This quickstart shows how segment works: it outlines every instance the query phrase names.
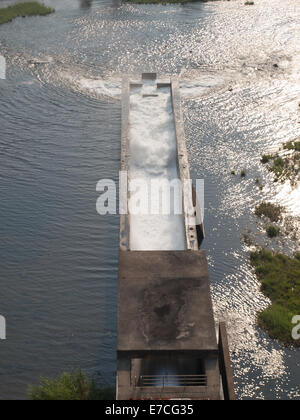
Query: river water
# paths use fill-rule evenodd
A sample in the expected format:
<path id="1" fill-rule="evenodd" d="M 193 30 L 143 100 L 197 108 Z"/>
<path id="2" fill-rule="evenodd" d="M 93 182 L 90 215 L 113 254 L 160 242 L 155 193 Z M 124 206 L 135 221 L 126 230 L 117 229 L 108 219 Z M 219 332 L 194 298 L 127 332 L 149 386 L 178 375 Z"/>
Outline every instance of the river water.
<path id="1" fill-rule="evenodd" d="M 300 136 L 298 104 L 300 96 L 299 56 L 300 8 L 298 0 L 256 0 L 255 7 L 247 7 L 240 1 L 161 6 L 134 6 L 114 0 L 85 1 L 71 0 L 46 0 L 57 12 L 51 16 L 20 19 L 0 27 L 0 53 L 7 58 L 7 81 L 0 80 L 0 256 L 0 313 L 7 319 L 7 341 L 0 341 L 0 399 L 26 398 L 28 384 L 36 384 L 41 376 L 53 376 L 78 366 L 104 383 L 113 384 L 115 379 L 116 309 L 119 216 L 102 216 L 96 214 L 96 183 L 101 178 L 118 179 L 120 148 L 120 79 L 124 73 L 137 74 L 143 71 L 156 71 L 164 75 L 180 74 L 187 141 L 193 177 L 205 179 L 205 218 L 206 238 L 203 245 L 208 255 L 215 311 L 217 319 L 225 319 L 228 324 L 237 394 L 239 399 L 300 399 L 300 379 L 299 351 L 286 349 L 267 337 L 255 324 L 255 313 L 268 305 L 248 262 L 249 250 L 240 238 L 250 228 L 258 242 L 291 253 L 299 246 L 299 234 L 295 240 L 283 238 L 270 244 L 262 233 L 263 227 L 253 214 L 254 205 L 263 199 L 274 199 L 277 190 L 259 161 L 262 154 Z M 247 169 L 247 177 L 243 181 L 229 173 Z M 259 177 L 264 186 L 263 192 L 254 183 Z M 1 7 L 13 2 L 0 0 Z"/>

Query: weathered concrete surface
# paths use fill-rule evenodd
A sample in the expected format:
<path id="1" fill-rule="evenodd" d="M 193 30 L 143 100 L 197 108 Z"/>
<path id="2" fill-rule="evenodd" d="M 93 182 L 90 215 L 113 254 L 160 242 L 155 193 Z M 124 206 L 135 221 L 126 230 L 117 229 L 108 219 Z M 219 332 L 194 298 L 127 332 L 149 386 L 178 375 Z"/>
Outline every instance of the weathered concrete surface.
<path id="1" fill-rule="evenodd" d="M 183 115 L 181 103 L 179 82 L 177 78 L 171 78 L 171 91 L 172 103 L 175 125 L 175 129 L 177 145 L 177 156 L 180 179 L 183 185 L 184 185 L 185 180 L 190 180 L 190 169 L 185 137 Z M 195 213 L 191 216 L 192 210 L 194 206 L 193 197 L 193 191 L 191 191 L 190 197 L 186 194 L 183 201 L 184 217 L 187 249 L 194 250 L 199 250 L 198 238 L 201 237 L 197 231 L 197 226 L 192 224 Z"/>
<path id="2" fill-rule="evenodd" d="M 118 352 L 177 351 L 217 352 L 218 348 L 216 338 L 214 319 L 211 298 L 207 263 L 205 253 L 200 251 L 159 251 L 147 252 L 139 251 L 120 252 L 119 266 L 118 329 Z"/>
<path id="3" fill-rule="evenodd" d="M 145 80 L 156 80 L 157 78 L 157 73 L 142 73 L 142 79 Z"/>
<path id="4" fill-rule="evenodd" d="M 224 397 L 225 400 L 234 400 L 236 399 L 234 387 L 233 373 L 231 363 L 229 350 L 228 339 L 225 322 L 220 322 L 219 327 L 219 361 L 222 378 Z"/>
<path id="5" fill-rule="evenodd" d="M 201 400 L 218 400 L 222 399 L 220 374 L 218 360 L 217 356 L 211 355 L 204 359 L 204 367 L 207 380 L 206 386 L 141 386 L 137 385 L 139 381 L 143 359 L 138 360 L 130 358 L 125 352 L 122 356 L 118 358 L 117 389 L 117 399 L 121 400 L 136 399 L 170 399 L 179 398 Z M 151 357 L 155 358 L 155 354 L 151 353 Z M 177 353 L 173 353 L 173 357 L 176 357 Z M 187 357 L 191 357 L 190 353 Z"/>
<path id="6" fill-rule="evenodd" d="M 129 120 L 130 98 L 130 84 L 128 78 L 124 78 L 122 82 L 122 111 L 121 144 L 121 163 L 120 168 L 123 172 L 128 174 L 129 166 Z M 127 251 L 129 248 L 130 239 L 129 218 L 128 214 L 120 214 L 120 249 L 123 251 Z M 127 208 L 128 200 L 128 181 L 127 184 L 127 188 L 125 192 L 126 197 L 122 197 L 122 198 Z"/>

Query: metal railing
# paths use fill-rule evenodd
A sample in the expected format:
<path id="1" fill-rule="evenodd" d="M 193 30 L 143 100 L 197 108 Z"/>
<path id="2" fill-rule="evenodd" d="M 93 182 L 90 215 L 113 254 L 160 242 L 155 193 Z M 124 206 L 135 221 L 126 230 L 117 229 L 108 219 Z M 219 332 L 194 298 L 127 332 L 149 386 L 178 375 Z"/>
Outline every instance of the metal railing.
<path id="1" fill-rule="evenodd" d="M 143 375 L 136 379 L 136 387 L 163 387 L 161 388 L 170 387 L 184 387 L 188 386 L 201 387 L 207 387 L 207 375 Z"/>

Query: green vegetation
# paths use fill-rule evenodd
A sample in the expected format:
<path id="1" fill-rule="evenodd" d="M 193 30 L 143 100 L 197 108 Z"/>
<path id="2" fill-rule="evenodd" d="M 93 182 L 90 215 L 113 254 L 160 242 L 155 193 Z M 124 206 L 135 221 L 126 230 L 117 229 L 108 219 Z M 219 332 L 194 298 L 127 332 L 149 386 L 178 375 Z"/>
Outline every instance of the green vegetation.
<path id="1" fill-rule="evenodd" d="M 256 4 L 253 2 L 255 1 L 246 1 L 245 4 L 247 6 Z"/>
<path id="2" fill-rule="evenodd" d="M 39 386 L 31 387 L 29 391 L 29 396 L 31 400 L 40 401 L 52 401 L 56 400 L 67 401 L 73 400 L 77 401 L 92 400 L 115 400 L 115 392 L 113 388 L 103 387 L 97 386 L 95 382 L 91 380 L 79 370 L 77 370 L 70 373 L 63 373 L 59 378 L 51 380 L 43 378 L 41 378 L 41 382 Z"/>
<path id="3" fill-rule="evenodd" d="M 275 174 L 277 181 L 283 174 L 284 170 L 286 166 L 287 161 L 280 157 L 278 157 L 274 159 L 273 164 L 269 169 L 271 171 Z"/>
<path id="4" fill-rule="evenodd" d="M 242 170 L 241 173 L 241 177 L 244 178 L 246 177 L 246 170 Z"/>
<path id="5" fill-rule="evenodd" d="M 292 330 L 294 326 L 291 319 L 296 315 L 300 314 L 300 253 L 297 253 L 295 257 L 291 258 L 282 254 L 274 254 L 271 252 L 264 249 L 251 253 L 250 258 L 256 274 L 262 285 L 262 292 L 272 301 L 272 305 L 258 314 L 258 324 L 267 331 L 271 338 L 278 339 L 284 344 L 300 347 L 300 340 L 294 340 L 292 337 Z"/>
<path id="6" fill-rule="evenodd" d="M 280 228 L 276 226 L 272 225 L 270 227 L 269 225 L 266 229 L 267 234 L 269 238 L 274 238 L 278 236 L 279 236 L 280 232 Z"/>
<path id="7" fill-rule="evenodd" d="M 236 172 L 235 171 L 231 171 L 231 175 L 236 175 Z"/>
<path id="8" fill-rule="evenodd" d="M 283 149 L 295 152 L 290 156 L 284 156 L 282 157 L 277 154 L 273 155 L 263 155 L 261 161 L 264 164 L 269 164 L 268 169 L 269 171 L 274 173 L 274 181 L 276 182 L 280 181 L 284 182 L 289 179 L 294 186 L 299 179 L 300 152 L 300 141 L 296 141 L 294 142 L 289 142 L 284 145 Z"/>
<path id="9" fill-rule="evenodd" d="M 280 221 L 282 217 L 283 207 L 277 205 L 272 203 L 266 202 L 262 202 L 262 203 L 255 207 L 255 214 L 259 217 L 263 217 L 263 216 L 267 217 L 271 221 L 275 223 Z"/>
<path id="10" fill-rule="evenodd" d="M 243 240 L 246 245 L 250 247 L 251 246 L 253 245 L 253 242 L 250 236 L 250 232 L 248 233 L 243 234 Z"/>
<path id="11" fill-rule="evenodd" d="M 261 183 L 259 178 L 258 177 L 255 181 L 255 182 L 261 192 L 263 189 L 263 185 Z"/>
<path id="12" fill-rule="evenodd" d="M 0 8 L 0 24 L 3 24 L 9 22 L 18 17 L 35 16 L 37 15 L 42 16 L 47 15 L 55 11 L 51 8 L 47 7 L 37 2 L 30 2 L 26 3 L 20 3 L 4 8 Z"/>
<path id="13" fill-rule="evenodd" d="M 264 164 L 270 163 L 268 162 L 274 158 L 274 156 L 272 155 L 266 155 L 266 154 L 262 156 L 261 162 Z"/>
<path id="14" fill-rule="evenodd" d="M 289 150 L 294 150 L 298 152 L 300 152 L 300 141 L 296 141 L 294 142 L 289 142 L 284 145 L 284 149 Z"/>

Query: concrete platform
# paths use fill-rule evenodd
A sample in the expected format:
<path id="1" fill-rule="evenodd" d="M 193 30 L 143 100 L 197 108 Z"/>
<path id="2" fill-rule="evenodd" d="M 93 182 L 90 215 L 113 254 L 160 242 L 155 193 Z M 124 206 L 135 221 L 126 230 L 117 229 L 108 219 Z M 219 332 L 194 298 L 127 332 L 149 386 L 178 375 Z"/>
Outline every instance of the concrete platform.
<path id="1" fill-rule="evenodd" d="M 179 351 L 183 353 L 194 351 L 198 353 L 218 352 L 213 312 L 211 300 L 207 261 L 204 251 L 155 251 L 151 252 L 139 251 L 121 252 L 119 261 L 118 332 L 118 352 L 142 353 L 151 351 L 160 352 Z"/>

